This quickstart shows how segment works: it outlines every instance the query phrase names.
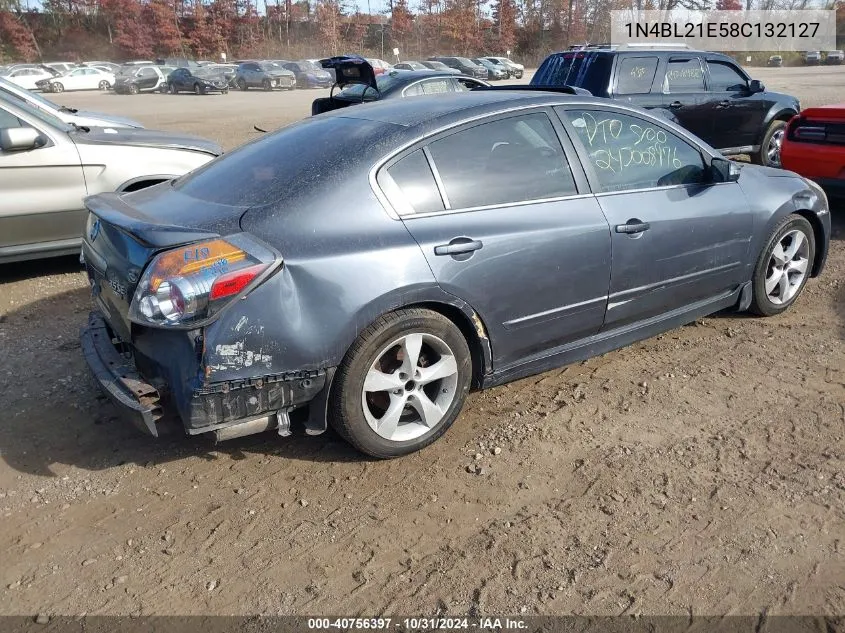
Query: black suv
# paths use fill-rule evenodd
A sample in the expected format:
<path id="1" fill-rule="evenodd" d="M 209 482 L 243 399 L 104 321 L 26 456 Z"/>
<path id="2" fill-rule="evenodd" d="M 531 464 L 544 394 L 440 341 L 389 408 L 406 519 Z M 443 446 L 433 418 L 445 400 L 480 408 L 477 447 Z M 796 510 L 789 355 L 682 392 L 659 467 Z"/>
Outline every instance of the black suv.
<path id="1" fill-rule="evenodd" d="M 759 164 L 780 167 L 780 147 L 786 122 L 800 110 L 798 98 L 768 91 L 759 81 L 751 79 L 733 59 L 723 54 L 685 49 L 603 48 L 554 53 L 544 60 L 530 82 L 533 86 L 553 86 L 570 85 L 587 89 L 594 95 L 621 101 L 649 109 L 660 109 L 663 115 L 685 127 L 725 155 L 750 154 L 753 161 Z"/>

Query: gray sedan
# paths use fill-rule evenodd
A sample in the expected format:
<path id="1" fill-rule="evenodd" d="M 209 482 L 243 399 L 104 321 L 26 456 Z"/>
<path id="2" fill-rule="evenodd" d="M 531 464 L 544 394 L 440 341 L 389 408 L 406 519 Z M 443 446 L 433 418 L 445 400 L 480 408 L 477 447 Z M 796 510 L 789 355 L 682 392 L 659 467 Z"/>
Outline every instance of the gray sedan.
<path id="1" fill-rule="evenodd" d="M 513 89 L 383 101 L 318 115 L 252 142 L 173 183 L 126 195 L 107 194 L 91 197 L 83 251 L 97 307 L 82 334 L 82 350 L 104 390 L 142 430 L 157 436 L 161 417 L 174 416 L 189 434 L 212 433 L 221 439 L 272 429 L 285 436 L 300 424 L 311 434 L 323 432 L 327 421 L 359 450 L 384 459 L 418 450 L 439 438 L 459 415 L 468 391 L 500 384 L 619 348 L 726 308 L 773 316 L 794 305 L 809 278 L 820 274 L 828 252 L 830 221 L 827 197 L 817 186 L 791 172 L 733 163 L 678 126 L 645 111 L 601 99 Z"/>

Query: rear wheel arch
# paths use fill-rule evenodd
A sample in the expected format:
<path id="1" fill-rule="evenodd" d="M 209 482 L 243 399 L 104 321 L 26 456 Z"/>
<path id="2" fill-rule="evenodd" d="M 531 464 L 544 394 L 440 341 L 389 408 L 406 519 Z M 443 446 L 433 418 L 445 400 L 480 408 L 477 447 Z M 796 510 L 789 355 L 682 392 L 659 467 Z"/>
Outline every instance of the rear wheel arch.
<path id="1" fill-rule="evenodd" d="M 403 310 L 416 308 L 427 309 L 442 315 L 454 323 L 464 336 L 469 347 L 472 358 L 473 372 L 471 386 L 476 389 L 481 386 L 484 374 L 490 371 L 492 365 L 490 341 L 487 329 L 480 315 L 465 303 L 463 308 L 455 305 L 443 302 L 421 302 L 403 306 Z"/>

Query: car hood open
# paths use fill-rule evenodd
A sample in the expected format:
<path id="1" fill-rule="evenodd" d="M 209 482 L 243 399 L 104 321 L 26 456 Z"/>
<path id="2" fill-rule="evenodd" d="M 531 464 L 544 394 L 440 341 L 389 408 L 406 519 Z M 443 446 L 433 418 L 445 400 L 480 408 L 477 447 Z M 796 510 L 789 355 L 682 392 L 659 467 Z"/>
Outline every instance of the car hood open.
<path id="1" fill-rule="evenodd" d="M 217 156 L 223 153 L 222 147 L 213 142 L 196 136 L 153 130 L 130 128 L 93 127 L 89 132 L 81 131 L 69 132 L 73 140 L 77 145 L 93 144 L 98 145 L 117 145 L 174 149 L 179 149 L 202 152 Z"/>

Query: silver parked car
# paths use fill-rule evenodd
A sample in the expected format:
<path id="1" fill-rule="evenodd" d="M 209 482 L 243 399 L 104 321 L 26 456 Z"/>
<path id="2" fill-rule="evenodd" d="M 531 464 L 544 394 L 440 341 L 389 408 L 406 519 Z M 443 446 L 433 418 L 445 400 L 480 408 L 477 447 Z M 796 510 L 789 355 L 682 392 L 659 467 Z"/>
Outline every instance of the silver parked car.
<path id="1" fill-rule="evenodd" d="M 0 77 L 0 98 L 18 102 L 40 111 L 49 116 L 57 118 L 67 124 L 80 126 L 95 127 L 128 128 L 144 128 L 143 124 L 128 118 L 96 112 L 84 111 L 65 106 L 60 106 L 39 94 L 28 90 Z"/>
<path id="2" fill-rule="evenodd" d="M 221 154 L 223 149 L 213 143 L 201 138 L 143 129 L 93 128 L 69 125 L 51 114 L 28 106 L 24 102 L 0 95 L 0 192 L 0 262 L 17 261 L 79 252 L 86 214 L 83 199 L 89 195 L 105 192 L 124 192 L 138 190 L 182 175 Z"/>

